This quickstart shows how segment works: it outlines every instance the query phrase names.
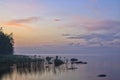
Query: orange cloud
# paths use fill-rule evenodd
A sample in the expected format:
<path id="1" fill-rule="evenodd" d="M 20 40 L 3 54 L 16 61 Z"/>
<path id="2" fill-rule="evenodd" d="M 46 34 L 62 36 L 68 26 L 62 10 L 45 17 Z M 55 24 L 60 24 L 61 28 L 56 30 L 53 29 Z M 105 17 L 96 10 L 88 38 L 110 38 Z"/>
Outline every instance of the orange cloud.
<path id="1" fill-rule="evenodd" d="M 8 21 L 3 23 L 3 25 L 10 27 L 19 27 L 28 28 L 32 28 L 26 24 L 28 23 L 32 23 L 37 21 L 41 18 L 37 17 L 27 17 L 29 18 L 20 19 L 16 19 Z"/>
<path id="2" fill-rule="evenodd" d="M 11 22 L 6 22 L 4 25 L 17 27 L 24 27 L 25 25 L 19 23 Z"/>

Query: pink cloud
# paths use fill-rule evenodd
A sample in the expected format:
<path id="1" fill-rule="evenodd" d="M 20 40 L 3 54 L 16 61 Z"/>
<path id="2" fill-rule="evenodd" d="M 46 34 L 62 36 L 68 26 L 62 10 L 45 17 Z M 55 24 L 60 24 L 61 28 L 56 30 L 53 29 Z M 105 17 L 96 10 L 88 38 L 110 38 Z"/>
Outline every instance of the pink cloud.
<path id="1" fill-rule="evenodd" d="M 40 18 L 41 17 L 27 17 L 29 18 L 19 19 L 15 19 L 8 22 L 9 23 L 29 23 L 38 21 Z"/>
<path id="2" fill-rule="evenodd" d="M 85 17 L 79 16 L 73 16 L 72 18 L 71 16 L 71 21 L 72 21 L 69 25 L 69 27 L 78 28 L 83 28 L 89 31 L 100 30 L 106 30 L 114 28 L 115 29 L 119 27 L 120 25 L 120 21 L 110 20 L 102 20 Z"/>
<path id="3" fill-rule="evenodd" d="M 95 30 L 108 29 L 115 28 L 120 26 L 120 22 L 118 21 L 108 20 L 104 20 L 102 21 L 96 21 L 91 23 L 87 23 L 86 25 L 86 29 L 90 30 L 91 31 Z"/>
<path id="4" fill-rule="evenodd" d="M 79 23 L 83 23 L 90 22 L 92 20 L 90 18 L 81 16 L 72 16 L 71 18 L 74 22 Z"/>
<path id="5" fill-rule="evenodd" d="M 53 20 L 57 22 L 60 21 L 61 21 L 61 20 L 57 18 Z"/>

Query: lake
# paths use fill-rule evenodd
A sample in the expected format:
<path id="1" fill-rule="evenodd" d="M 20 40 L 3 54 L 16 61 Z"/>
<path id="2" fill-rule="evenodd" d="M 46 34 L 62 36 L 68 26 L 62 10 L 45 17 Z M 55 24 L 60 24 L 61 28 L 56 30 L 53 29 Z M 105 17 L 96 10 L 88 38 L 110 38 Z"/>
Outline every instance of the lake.
<path id="1" fill-rule="evenodd" d="M 86 61 L 87 63 L 88 64 L 83 64 L 73 65 L 78 68 L 76 69 L 71 70 L 67 69 L 65 64 L 58 67 L 55 67 L 52 65 L 51 64 L 49 68 L 42 67 L 40 66 L 30 65 L 33 67 L 27 68 L 17 68 L 13 66 L 12 68 L 8 69 L 8 71 L 4 73 L 0 73 L 0 80 L 120 80 L 120 55 L 118 54 L 78 54 L 62 54 L 64 55 L 58 54 L 41 54 L 43 57 L 48 56 L 54 56 L 58 55 L 62 57 L 66 57 L 70 59 L 71 58 L 76 58 L 80 60 L 81 61 Z M 98 77 L 99 74 L 105 74 L 108 76 L 104 77 Z M 68 63 L 67 67 L 71 67 L 70 63 L 69 65 Z"/>

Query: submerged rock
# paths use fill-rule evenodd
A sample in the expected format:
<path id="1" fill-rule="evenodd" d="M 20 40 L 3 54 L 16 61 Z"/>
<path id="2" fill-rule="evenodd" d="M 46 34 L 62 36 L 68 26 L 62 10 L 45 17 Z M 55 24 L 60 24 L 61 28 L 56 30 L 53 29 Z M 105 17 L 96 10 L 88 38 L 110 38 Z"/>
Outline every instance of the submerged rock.
<path id="1" fill-rule="evenodd" d="M 77 67 L 73 68 L 73 67 L 67 69 L 70 70 L 79 69 Z"/>
<path id="2" fill-rule="evenodd" d="M 77 62 L 74 63 L 78 64 L 87 64 L 87 62 L 77 61 Z"/>
<path id="3" fill-rule="evenodd" d="M 48 62 L 48 64 L 54 64 L 52 62 Z"/>
<path id="4" fill-rule="evenodd" d="M 108 75 L 102 74 L 96 76 L 100 77 L 106 77 Z"/>
<path id="5" fill-rule="evenodd" d="M 75 58 L 71 58 L 71 60 L 72 62 L 77 61 L 79 60 Z"/>

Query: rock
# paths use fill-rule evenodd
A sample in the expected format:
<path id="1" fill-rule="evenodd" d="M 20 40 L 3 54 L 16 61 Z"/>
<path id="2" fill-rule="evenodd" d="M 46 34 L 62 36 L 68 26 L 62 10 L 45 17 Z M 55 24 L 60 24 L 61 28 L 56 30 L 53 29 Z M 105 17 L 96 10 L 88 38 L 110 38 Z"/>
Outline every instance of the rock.
<path id="1" fill-rule="evenodd" d="M 78 68 L 74 67 L 76 68 L 71 67 L 73 68 L 68 68 L 68 70 L 73 70 Z"/>
<path id="2" fill-rule="evenodd" d="M 63 61 L 59 59 L 55 59 L 54 62 L 55 67 L 56 66 L 60 66 L 61 65 L 65 63 Z"/>
<path id="3" fill-rule="evenodd" d="M 52 62 L 48 62 L 48 64 L 54 64 Z"/>
<path id="4" fill-rule="evenodd" d="M 87 62 L 77 61 L 77 62 L 74 63 L 78 64 L 87 64 Z"/>
<path id="5" fill-rule="evenodd" d="M 77 61 L 79 60 L 75 58 L 72 58 L 71 60 L 72 62 Z"/>
<path id="6" fill-rule="evenodd" d="M 79 64 L 84 63 L 82 61 L 78 61 L 74 63 Z"/>
<path id="7" fill-rule="evenodd" d="M 100 74 L 100 75 L 97 76 L 99 77 L 104 77 L 108 76 L 104 74 Z"/>

